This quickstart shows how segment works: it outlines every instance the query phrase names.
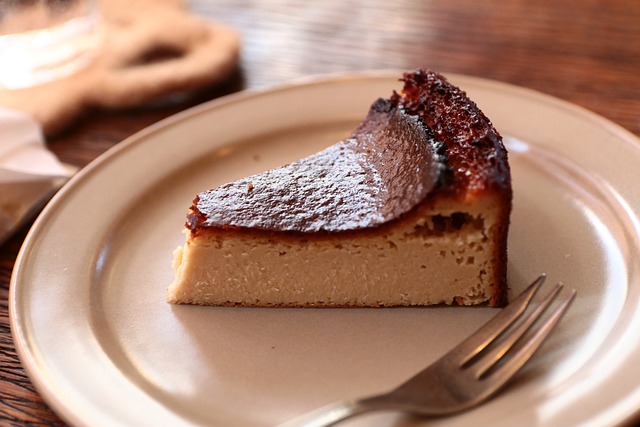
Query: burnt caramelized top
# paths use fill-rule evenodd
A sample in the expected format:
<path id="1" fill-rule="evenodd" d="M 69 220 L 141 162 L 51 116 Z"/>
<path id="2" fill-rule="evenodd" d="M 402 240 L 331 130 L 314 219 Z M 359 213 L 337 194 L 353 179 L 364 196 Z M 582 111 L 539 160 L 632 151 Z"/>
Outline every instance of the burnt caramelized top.
<path id="1" fill-rule="evenodd" d="M 376 226 L 398 217 L 415 207 L 437 186 L 444 174 L 444 158 L 438 154 L 438 147 L 431 132 L 418 118 L 409 115 L 389 101 L 380 99 L 373 104 L 368 115 L 349 138 L 307 158 L 282 167 L 239 180 L 199 194 L 195 200 L 187 219 L 187 227 L 194 231 L 208 227 L 259 229 L 272 231 L 325 232 L 354 230 Z"/>
<path id="2" fill-rule="evenodd" d="M 462 90 L 452 85 L 441 75 L 430 71 L 420 70 L 404 74 L 404 87 L 401 93 L 394 92 L 389 100 L 378 100 L 372 106 L 368 115 L 349 138 L 305 159 L 201 193 L 196 198 L 187 216 L 187 227 L 193 232 L 208 228 L 301 232 L 329 232 L 359 230 L 377 226 L 400 217 L 417 206 L 430 195 L 448 197 L 469 202 L 483 192 L 492 191 L 501 195 L 507 208 L 511 202 L 511 180 L 506 151 L 500 136 L 489 120 Z"/>
<path id="3" fill-rule="evenodd" d="M 468 98 L 465 92 L 449 83 L 445 77 L 432 71 L 419 70 L 411 73 L 405 73 L 403 78 L 404 86 L 400 94 L 394 93 L 390 99 L 393 104 L 402 107 L 410 114 L 420 117 L 433 131 L 438 141 L 445 144 L 449 166 L 453 172 L 454 182 L 450 188 L 460 195 L 471 198 L 480 192 L 491 189 L 508 192 L 509 198 L 511 193 L 510 174 L 506 151 L 500 135 L 475 103 Z"/>

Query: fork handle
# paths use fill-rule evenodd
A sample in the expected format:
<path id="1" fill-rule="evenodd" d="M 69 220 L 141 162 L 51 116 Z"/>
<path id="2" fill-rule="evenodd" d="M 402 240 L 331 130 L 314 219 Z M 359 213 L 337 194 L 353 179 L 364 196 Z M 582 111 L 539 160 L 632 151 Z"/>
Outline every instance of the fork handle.
<path id="1" fill-rule="evenodd" d="M 384 409 L 376 404 L 370 399 L 362 399 L 360 400 L 349 400 L 341 401 L 325 406 L 279 425 L 278 427 L 323 427 L 335 425 L 339 422 L 360 414 L 377 410 Z"/>

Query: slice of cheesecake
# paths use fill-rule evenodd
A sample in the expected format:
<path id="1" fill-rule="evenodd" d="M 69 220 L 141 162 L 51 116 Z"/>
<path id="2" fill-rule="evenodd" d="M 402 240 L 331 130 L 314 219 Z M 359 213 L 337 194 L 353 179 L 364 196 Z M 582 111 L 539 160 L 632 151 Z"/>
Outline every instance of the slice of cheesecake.
<path id="1" fill-rule="evenodd" d="M 405 89 L 386 100 L 375 100 L 367 116 L 349 138 L 305 159 L 198 194 L 187 214 L 186 243 L 174 252 L 175 280 L 168 289 L 168 302 L 224 306 L 307 307 L 369 307 L 449 304 L 502 306 L 506 301 L 507 236 L 512 194 L 507 154 L 497 130 L 465 93 L 436 73 L 421 70 L 404 75 Z"/>

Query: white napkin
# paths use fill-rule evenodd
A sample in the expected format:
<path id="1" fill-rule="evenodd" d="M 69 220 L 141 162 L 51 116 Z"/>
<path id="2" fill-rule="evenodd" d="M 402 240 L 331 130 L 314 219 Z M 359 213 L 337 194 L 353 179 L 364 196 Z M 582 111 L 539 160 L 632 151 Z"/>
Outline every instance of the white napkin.
<path id="1" fill-rule="evenodd" d="M 62 164 L 53 153 L 46 148 L 41 128 L 37 121 L 28 115 L 18 111 L 0 108 L 0 244 L 19 226 L 40 208 L 66 181 L 75 172 L 75 168 Z"/>

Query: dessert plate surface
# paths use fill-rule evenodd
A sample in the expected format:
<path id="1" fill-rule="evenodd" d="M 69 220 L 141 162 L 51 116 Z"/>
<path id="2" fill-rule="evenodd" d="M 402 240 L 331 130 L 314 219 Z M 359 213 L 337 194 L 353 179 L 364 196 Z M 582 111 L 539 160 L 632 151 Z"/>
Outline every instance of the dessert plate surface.
<path id="1" fill-rule="evenodd" d="M 186 210 L 198 191 L 301 158 L 345 137 L 366 113 L 371 102 L 400 88 L 397 71 L 322 77 L 267 90 L 241 93 L 196 107 L 138 133 L 106 153 L 72 179 L 42 212 L 26 239 L 12 277 L 10 304 L 12 328 L 18 353 L 33 382 L 49 404 L 70 424 L 98 426 L 119 425 L 158 426 L 230 425 L 259 426 L 273 425 L 335 400 L 362 396 L 390 389 L 442 355 L 496 313 L 496 309 L 448 307 L 393 309 L 255 309 L 176 306 L 165 303 L 165 291 L 172 279 L 172 251 L 183 242 L 182 228 Z M 640 168 L 640 142 L 632 134 L 591 112 L 532 91 L 482 79 L 453 75 L 449 79 L 467 91 L 505 137 L 513 173 L 514 205 L 509 243 L 509 295 L 516 294 L 541 273 L 578 290 L 578 298 L 555 334 L 505 392 L 481 407 L 455 417 L 427 421 L 390 413 L 373 414 L 355 420 L 349 425 L 509 426 L 614 425 L 632 418 L 640 407 L 640 253 L 639 224 L 640 196 L 632 179 Z"/>

